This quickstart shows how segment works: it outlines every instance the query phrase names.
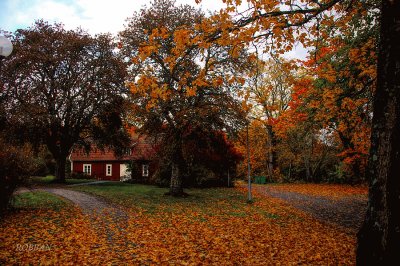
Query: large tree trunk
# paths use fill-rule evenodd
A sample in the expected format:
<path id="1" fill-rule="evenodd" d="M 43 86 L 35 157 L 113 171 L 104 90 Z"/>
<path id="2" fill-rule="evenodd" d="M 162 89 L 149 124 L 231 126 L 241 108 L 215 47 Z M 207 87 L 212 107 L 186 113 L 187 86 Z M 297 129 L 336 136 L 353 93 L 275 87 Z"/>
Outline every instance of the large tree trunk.
<path id="1" fill-rule="evenodd" d="M 179 165 L 174 163 L 172 163 L 172 169 L 171 176 L 170 189 L 169 194 L 173 196 L 179 196 L 183 195 L 182 179 L 180 173 Z"/>
<path id="2" fill-rule="evenodd" d="M 66 168 L 66 156 L 60 156 L 60 158 L 57 158 L 56 161 L 56 166 L 55 173 L 56 181 L 60 183 L 64 183 L 66 182 L 65 178 L 66 178 L 65 172 Z"/>
<path id="3" fill-rule="evenodd" d="M 67 157 L 68 157 L 72 144 L 70 143 L 58 144 L 56 138 L 49 138 L 47 144 L 47 146 L 52 155 L 55 160 L 56 164 L 55 169 L 55 181 L 59 183 L 65 183 L 65 179 L 66 175 L 65 174 Z M 62 141 L 67 142 L 65 139 Z M 70 142 L 72 141 L 67 141 Z"/>
<path id="4" fill-rule="evenodd" d="M 400 1 L 383 0 L 382 4 L 379 54 L 378 58 L 377 87 L 374 99 L 374 112 L 370 154 L 367 172 L 367 178 L 370 182 L 368 207 L 364 223 L 358 234 L 357 265 L 393 265 L 400 262 L 400 152 L 400 37 Z"/>
<path id="5" fill-rule="evenodd" d="M 183 192 L 182 175 L 183 156 L 182 153 L 182 138 L 180 132 L 176 133 L 174 138 L 173 141 L 174 142 L 172 146 L 171 162 L 172 166 L 170 183 L 170 189 L 168 194 L 174 196 L 182 196 L 187 195 Z"/>

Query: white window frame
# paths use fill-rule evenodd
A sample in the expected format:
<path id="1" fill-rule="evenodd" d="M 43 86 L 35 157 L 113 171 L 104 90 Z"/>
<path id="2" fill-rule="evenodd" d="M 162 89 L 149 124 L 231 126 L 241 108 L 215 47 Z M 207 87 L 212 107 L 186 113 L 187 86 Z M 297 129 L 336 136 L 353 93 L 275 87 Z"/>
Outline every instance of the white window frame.
<path id="1" fill-rule="evenodd" d="M 144 177 L 148 177 L 149 175 L 149 165 L 147 164 L 142 164 L 142 176 Z"/>
<path id="2" fill-rule="evenodd" d="M 90 175 L 91 175 L 92 165 L 90 164 L 83 164 L 83 173 Z M 86 171 L 89 170 L 89 172 Z"/>
<path id="3" fill-rule="evenodd" d="M 106 176 L 112 176 L 112 164 L 106 164 Z"/>

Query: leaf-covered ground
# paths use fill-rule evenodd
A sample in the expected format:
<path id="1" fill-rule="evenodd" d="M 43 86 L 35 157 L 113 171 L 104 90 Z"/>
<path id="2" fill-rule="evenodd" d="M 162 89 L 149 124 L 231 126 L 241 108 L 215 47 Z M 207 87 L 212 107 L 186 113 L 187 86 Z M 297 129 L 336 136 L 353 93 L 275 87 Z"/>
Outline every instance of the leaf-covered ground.
<path id="1" fill-rule="evenodd" d="M 228 265 L 233 264 L 254 265 L 277 264 L 285 265 L 298 264 L 328 265 L 337 264 L 352 265 L 355 261 L 355 236 L 337 227 L 320 222 L 307 214 L 289 206 L 274 198 L 259 195 L 253 204 L 246 204 L 246 191 L 240 188 L 226 189 L 188 190 L 190 197 L 183 199 L 172 198 L 164 195 L 165 189 L 147 186 L 120 184 L 103 185 L 82 187 L 78 189 L 102 196 L 108 200 L 123 206 L 128 216 L 118 220 L 107 211 L 98 215 L 83 215 L 80 209 L 69 204 L 60 209 L 51 208 L 23 209 L 14 213 L 1 223 L 0 234 L 0 264 L 11 264 L 15 263 L 30 264 L 46 263 L 51 264 L 117 264 L 122 263 L 147 265 L 152 264 L 203 264 Z"/>
<path id="2" fill-rule="evenodd" d="M 286 203 L 298 209 L 306 212 L 321 221 L 338 225 L 349 231 L 353 234 L 357 233 L 364 219 L 367 206 L 367 194 L 366 187 L 359 187 L 344 185 L 316 184 L 283 184 L 269 185 L 254 185 L 254 190 L 261 196 L 273 197 L 282 200 Z"/>
<path id="3" fill-rule="evenodd" d="M 294 192 L 310 196 L 321 196 L 326 197 L 332 199 L 342 199 L 348 197 L 367 197 L 368 191 L 368 187 L 366 186 L 339 185 L 337 184 L 272 184 L 274 185 L 269 185 L 273 190 L 277 191 Z"/>

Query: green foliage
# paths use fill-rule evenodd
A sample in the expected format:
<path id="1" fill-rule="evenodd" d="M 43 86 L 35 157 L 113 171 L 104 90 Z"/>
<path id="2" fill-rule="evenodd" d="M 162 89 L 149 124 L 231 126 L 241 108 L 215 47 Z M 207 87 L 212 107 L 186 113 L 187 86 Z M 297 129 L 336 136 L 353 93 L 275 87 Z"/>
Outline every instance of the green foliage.
<path id="1" fill-rule="evenodd" d="M 68 180 L 75 179 L 91 179 L 91 178 L 88 174 L 81 172 L 72 172 L 66 180 L 68 183 Z"/>
<path id="2" fill-rule="evenodd" d="M 47 175 L 42 177 L 38 176 L 32 177 L 30 178 L 30 182 L 34 184 L 49 184 L 53 182 L 54 182 L 55 178 L 55 176 L 53 175 Z"/>
<path id="3" fill-rule="evenodd" d="M 48 175 L 44 177 L 33 177 L 29 178 L 29 184 L 32 185 L 36 186 L 37 185 L 42 186 L 40 185 L 47 186 L 52 184 L 56 184 L 56 179 L 54 175 Z M 85 183 L 96 181 L 95 179 L 91 178 L 85 174 L 81 173 L 77 173 L 70 176 L 70 177 L 66 179 L 66 185 L 76 184 Z M 58 186 L 61 184 L 57 184 Z"/>
<path id="4" fill-rule="evenodd" d="M 33 192 L 29 192 L 21 193 L 17 195 L 13 196 L 12 205 L 14 208 L 21 209 L 59 209 L 64 207 L 68 205 L 67 202 L 56 196 L 50 193 L 42 191 L 35 191 Z"/>

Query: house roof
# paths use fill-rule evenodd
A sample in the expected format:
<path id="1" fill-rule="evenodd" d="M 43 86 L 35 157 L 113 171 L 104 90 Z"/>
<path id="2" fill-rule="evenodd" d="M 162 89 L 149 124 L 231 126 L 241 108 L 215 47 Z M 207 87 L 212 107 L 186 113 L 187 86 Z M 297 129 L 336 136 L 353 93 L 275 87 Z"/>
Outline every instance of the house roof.
<path id="1" fill-rule="evenodd" d="M 133 143 L 130 148 L 128 148 L 124 155 L 120 157 L 117 157 L 112 149 L 106 147 L 104 150 L 100 149 L 95 146 L 92 146 L 91 150 L 88 154 L 84 148 L 79 147 L 75 147 L 71 153 L 70 158 L 71 161 L 118 161 L 141 160 L 152 160 L 155 156 L 156 152 L 155 145 L 148 140 L 144 137 L 136 137 L 133 141 Z"/>

